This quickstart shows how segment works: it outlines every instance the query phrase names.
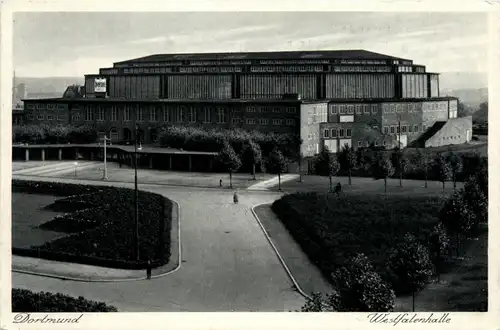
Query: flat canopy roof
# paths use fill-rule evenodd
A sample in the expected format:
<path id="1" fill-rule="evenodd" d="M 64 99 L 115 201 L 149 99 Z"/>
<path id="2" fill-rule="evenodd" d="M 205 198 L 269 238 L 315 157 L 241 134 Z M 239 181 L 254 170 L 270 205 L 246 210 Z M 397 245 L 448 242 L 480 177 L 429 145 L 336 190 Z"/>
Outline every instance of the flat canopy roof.
<path id="1" fill-rule="evenodd" d="M 182 61 L 183 60 L 314 60 L 343 59 L 389 60 L 403 60 L 410 61 L 410 60 L 364 50 L 315 50 L 311 51 L 279 51 L 257 52 L 202 53 L 157 54 L 113 63 L 116 64 L 124 64 L 138 62 Z"/>

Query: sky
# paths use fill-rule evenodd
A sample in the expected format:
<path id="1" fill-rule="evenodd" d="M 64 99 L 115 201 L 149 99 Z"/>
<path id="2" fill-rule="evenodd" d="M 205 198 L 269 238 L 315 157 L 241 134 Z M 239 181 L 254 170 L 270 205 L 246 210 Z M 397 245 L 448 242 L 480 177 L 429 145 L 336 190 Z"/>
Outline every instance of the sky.
<path id="1" fill-rule="evenodd" d="M 96 73 L 100 67 L 112 67 L 114 62 L 158 53 L 215 52 L 293 50 L 363 49 L 414 60 L 414 64 L 424 64 L 429 72 L 453 72 L 484 73 L 487 69 L 488 18 L 484 13 L 459 13 L 319 12 L 97 12 L 25 12 L 14 14 L 13 37 L 14 65 L 16 76 L 35 77 L 81 77 L 85 74 Z"/>

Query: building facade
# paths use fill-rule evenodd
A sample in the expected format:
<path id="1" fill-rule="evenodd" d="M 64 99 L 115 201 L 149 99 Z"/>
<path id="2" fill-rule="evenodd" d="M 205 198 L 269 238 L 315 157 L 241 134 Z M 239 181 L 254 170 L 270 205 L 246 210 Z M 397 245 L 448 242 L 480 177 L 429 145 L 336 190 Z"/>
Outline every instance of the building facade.
<path id="1" fill-rule="evenodd" d="M 116 140 L 130 140 L 133 127 L 137 124 L 146 143 L 152 142 L 157 138 L 159 130 L 166 125 L 180 125 L 184 126 L 238 128 L 271 132 L 286 132 L 300 134 L 303 140 L 301 151 L 306 156 L 316 154 L 326 145 L 333 151 L 338 151 L 345 143 L 355 148 L 370 145 L 391 147 L 395 145 L 409 145 L 436 124 L 456 119 L 458 103 L 457 98 L 439 97 L 439 74 L 427 72 L 425 66 L 414 64 L 411 60 L 360 50 L 341 51 L 311 51 L 243 53 L 179 54 L 155 55 L 114 63 L 113 67 L 100 69 L 98 74 L 85 75 L 84 97 L 67 99 L 25 100 L 26 121 L 80 125 L 89 124 L 106 133 Z"/>

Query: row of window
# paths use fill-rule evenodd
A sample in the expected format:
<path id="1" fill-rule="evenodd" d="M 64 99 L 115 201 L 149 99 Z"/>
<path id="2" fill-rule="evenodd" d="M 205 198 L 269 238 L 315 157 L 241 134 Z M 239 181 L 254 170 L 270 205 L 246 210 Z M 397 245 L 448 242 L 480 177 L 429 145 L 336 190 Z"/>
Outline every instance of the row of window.
<path id="1" fill-rule="evenodd" d="M 458 136 L 453 136 L 443 137 L 443 140 L 453 140 L 460 139 L 460 135 L 456 135 Z"/>
<path id="2" fill-rule="evenodd" d="M 369 147 L 371 146 L 371 142 L 369 141 L 358 141 L 358 147 Z M 377 140 L 376 139 L 373 143 L 373 144 L 375 147 L 379 146 L 379 141 Z M 384 140 L 383 142 L 383 146 L 385 146 L 387 145 L 387 141 Z"/>
<path id="3" fill-rule="evenodd" d="M 345 138 L 350 138 L 352 134 L 352 129 L 350 128 L 345 128 L 347 129 L 342 128 L 338 129 L 334 128 L 330 129 L 326 128 L 328 129 L 324 129 L 324 135 L 323 133 L 324 138 L 338 138 L 336 137 Z"/>
<path id="4" fill-rule="evenodd" d="M 420 128 L 419 125 L 415 124 L 416 125 L 401 125 L 401 133 L 419 133 Z M 399 134 L 400 132 L 399 125 L 393 125 L 391 126 L 384 126 L 383 129 L 384 134 Z M 423 133 L 427 129 L 426 124 L 422 125 L 422 131 Z"/>
<path id="5" fill-rule="evenodd" d="M 332 71 L 337 72 L 391 72 L 392 68 L 388 66 L 332 66 Z"/>
<path id="6" fill-rule="evenodd" d="M 271 123 L 276 126 L 281 126 L 285 124 L 288 126 L 292 126 L 295 125 L 295 119 L 272 119 L 272 120 L 265 118 L 259 118 L 261 119 L 253 118 L 247 118 L 246 121 L 247 124 L 251 124 L 268 125 Z M 242 120 L 238 118 L 240 121 L 236 123 L 241 123 L 241 121 Z M 235 123 L 234 120 L 233 123 Z"/>
<path id="7" fill-rule="evenodd" d="M 268 107 L 247 107 L 246 110 L 246 112 L 250 112 L 255 113 L 253 112 L 270 113 L 268 112 L 276 113 L 280 113 L 282 110 L 282 108 L 278 107 L 272 107 L 274 108 Z M 287 107 L 286 109 L 286 113 L 290 113 L 292 114 L 296 113 L 296 108 L 292 107 Z"/>
<path id="8" fill-rule="evenodd" d="M 65 116 L 57 115 L 59 116 L 51 115 L 47 115 L 46 118 L 48 120 L 52 120 L 63 121 L 65 118 Z M 37 120 L 41 120 L 39 121 L 45 120 L 45 116 L 42 114 L 38 114 L 37 116 Z M 27 116 L 28 120 L 32 120 L 34 119 L 34 115 L 32 114 L 30 114 Z"/>
<path id="9" fill-rule="evenodd" d="M 165 109 L 165 111 L 155 108 L 151 108 L 149 111 L 149 121 L 154 122 L 158 121 L 159 115 L 163 111 L 163 122 L 183 122 L 187 121 L 193 123 L 197 122 L 197 117 L 198 113 L 196 108 L 180 108 L 174 113 L 169 109 Z M 85 121 L 93 121 L 95 116 L 96 121 L 105 121 L 105 109 L 101 108 L 97 108 L 95 112 L 93 108 L 87 108 L 85 111 Z M 227 123 L 227 113 L 224 108 L 218 108 L 216 114 L 216 119 L 217 123 Z M 203 123 L 211 123 L 213 119 L 213 113 L 211 108 L 205 108 L 203 111 Z M 295 125 L 295 119 L 272 119 L 273 125 L 283 125 L 284 122 L 287 125 Z M 118 121 L 118 109 L 112 106 L 110 114 L 110 121 Z M 131 121 L 131 109 L 126 107 L 123 111 L 123 121 Z M 144 121 L 144 109 L 140 108 L 136 116 L 136 121 Z M 269 125 L 269 119 L 265 118 L 261 118 L 259 123 L 262 125 Z M 250 118 L 246 120 L 248 124 L 256 124 L 258 120 Z M 73 121 L 80 121 L 80 114 L 73 114 Z M 232 120 L 233 123 L 240 123 L 241 119 L 235 116 Z"/>
<path id="10" fill-rule="evenodd" d="M 322 72 L 324 68 L 320 65 L 315 65 L 317 66 L 312 65 L 306 66 L 308 65 L 296 65 L 294 66 L 251 66 L 250 68 L 250 72 L 288 72 L 286 71 L 293 72 L 309 72 L 313 71 L 318 72 Z"/>
<path id="11" fill-rule="evenodd" d="M 333 105 L 330 109 L 330 113 L 334 115 L 339 114 L 371 114 L 369 113 L 376 114 L 378 111 L 378 105 L 370 105 L 366 104 L 362 105 L 356 104 L 358 105 Z"/>
<path id="12" fill-rule="evenodd" d="M 66 107 L 62 104 L 43 104 L 37 103 L 36 105 L 36 109 L 39 110 L 45 110 L 43 109 L 52 110 L 64 110 L 65 108 Z M 27 109 L 35 109 L 35 104 L 29 103 L 25 105 Z"/>

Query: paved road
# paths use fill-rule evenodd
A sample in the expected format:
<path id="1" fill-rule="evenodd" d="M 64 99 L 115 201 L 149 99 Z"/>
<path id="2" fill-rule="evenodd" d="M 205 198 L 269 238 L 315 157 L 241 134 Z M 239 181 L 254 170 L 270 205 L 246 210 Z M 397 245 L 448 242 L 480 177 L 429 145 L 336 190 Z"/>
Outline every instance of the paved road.
<path id="1" fill-rule="evenodd" d="M 90 283 L 66 281 L 23 274 L 13 273 L 12 283 L 13 287 L 26 288 L 37 291 L 59 292 L 75 296 L 83 296 L 89 299 L 104 301 L 116 306 L 121 311 L 131 312 L 150 311 L 189 311 L 193 312 L 216 311 L 285 311 L 300 309 L 305 299 L 294 289 L 291 282 L 252 214 L 249 207 L 261 203 L 270 203 L 280 195 L 267 192 L 240 192 L 240 204 L 232 204 L 232 192 L 221 190 L 139 185 L 141 189 L 157 192 L 177 201 L 181 207 L 182 266 L 178 271 L 167 276 L 149 281 L 110 283 Z M 123 186 L 132 186 L 129 184 L 113 184 Z"/>

